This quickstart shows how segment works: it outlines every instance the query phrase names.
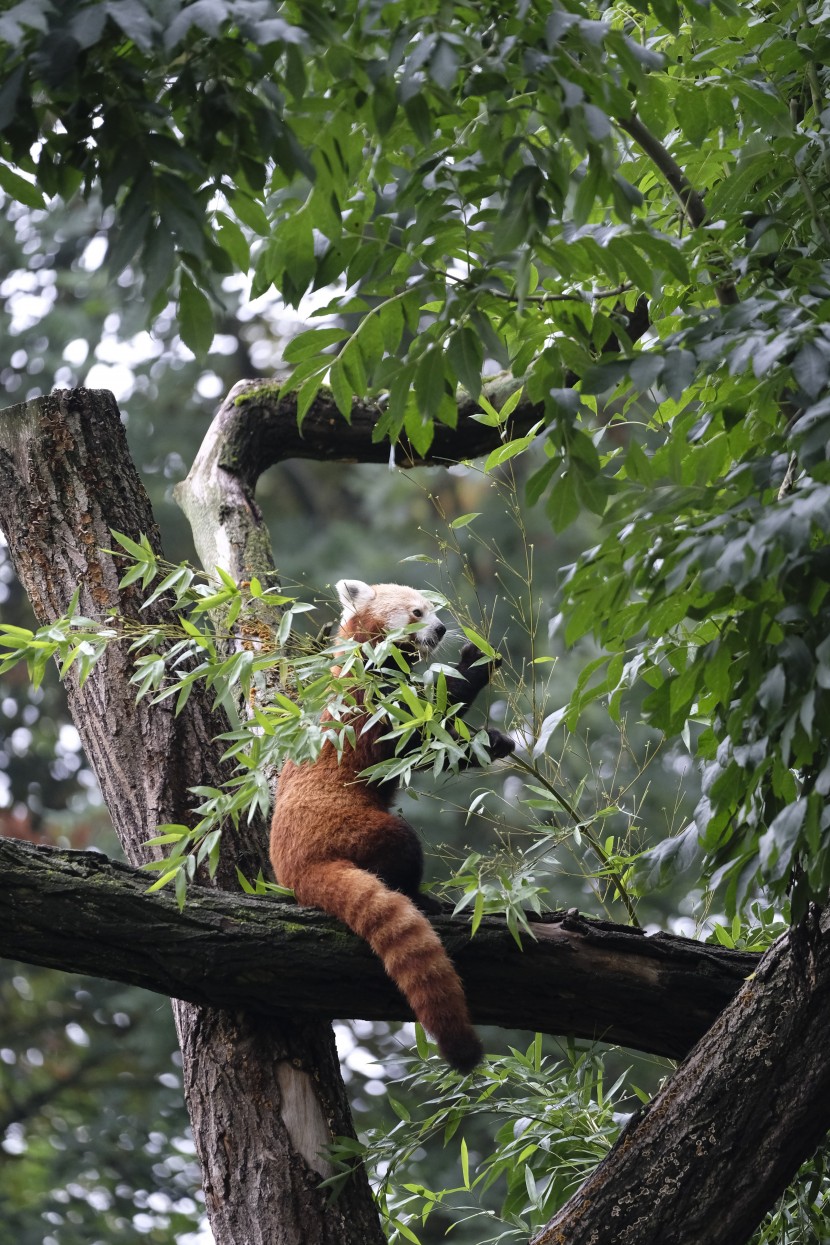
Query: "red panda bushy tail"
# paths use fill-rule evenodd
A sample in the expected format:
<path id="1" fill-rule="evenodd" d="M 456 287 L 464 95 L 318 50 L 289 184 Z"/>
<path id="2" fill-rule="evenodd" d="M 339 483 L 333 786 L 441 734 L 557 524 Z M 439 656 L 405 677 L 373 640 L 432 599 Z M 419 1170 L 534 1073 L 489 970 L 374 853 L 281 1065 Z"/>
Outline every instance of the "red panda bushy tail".
<path id="1" fill-rule="evenodd" d="M 420 1023 L 435 1039 L 443 1056 L 451 1066 L 463 1073 L 471 1071 L 483 1058 L 483 1047 L 470 1021 L 462 984 L 431 924 L 406 895 L 389 889 L 379 878 L 347 861 L 329 861 L 305 866 L 301 883 L 294 888 L 298 902 L 315 906 L 338 918 L 368 943 L 383 963 L 387 973 L 405 996 Z"/>

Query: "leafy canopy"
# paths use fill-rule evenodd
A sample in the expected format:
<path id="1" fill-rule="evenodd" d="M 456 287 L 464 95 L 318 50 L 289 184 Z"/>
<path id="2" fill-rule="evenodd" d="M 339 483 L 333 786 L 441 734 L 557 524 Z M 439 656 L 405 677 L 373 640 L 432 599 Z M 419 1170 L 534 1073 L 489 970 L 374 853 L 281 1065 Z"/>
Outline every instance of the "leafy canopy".
<path id="1" fill-rule="evenodd" d="M 508 367 L 545 411 L 544 454 L 526 488 L 559 531 L 587 508 L 601 521 L 599 541 L 565 586 L 569 636 L 595 632 L 604 649 L 568 708 L 571 726 L 588 700 L 604 695 L 617 713 L 635 680 L 648 685 L 647 714 L 665 732 L 683 732 L 705 768 L 705 795 L 689 833 L 662 846 L 655 866 L 692 860 L 701 843 L 710 869 L 738 907 L 760 879 L 779 893 L 796 881 L 796 911 L 830 888 L 830 705 L 828 393 L 830 358 L 828 9 L 808 1 L 620 4 L 520 2 L 510 7 L 422 1 L 276 4 L 264 0 L 93 0 L 89 3 L 25 0 L 1 16 L 0 188 L 35 209 L 53 195 L 99 197 L 113 273 L 130 266 L 143 274 L 150 320 L 175 297 L 183 340 L 196 351 L 208 349 L 226 275 L 251 270 L 254 296 L 272 289 L 293 306 L 322 289 L 326 324 L 299 336 L 288 350 L 301 418 L 324 381 L 347 418 L 354 395 L 389 394 L 377 437 L 407 436 L 426 453 L 436 421 L 455 423 L 457 384 L 478 396 L 486 368 Z"/>

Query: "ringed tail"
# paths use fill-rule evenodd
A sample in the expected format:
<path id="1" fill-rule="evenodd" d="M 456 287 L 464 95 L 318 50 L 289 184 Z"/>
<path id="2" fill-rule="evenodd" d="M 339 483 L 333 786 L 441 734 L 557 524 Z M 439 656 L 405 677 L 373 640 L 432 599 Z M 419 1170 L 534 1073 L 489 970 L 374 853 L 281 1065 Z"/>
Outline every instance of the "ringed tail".
<path id="1" fill-rule="evenodd" d="M 347 861 L 332 861 L 306 865 L 301 883 L 294 887 L 297 900 L 320 908 L 343 921 L 352 931 L 365 940 L 382 962 L 387 973 L 406 998 L 419 1022 L 434 1037 L 445 1060 L 459 1072 L 468 1073 L 483 1060 L 483 1047 L 471 1023 L 462 984 L 433 926 L 406 895 L 389 889 L 378 877 Z"/>

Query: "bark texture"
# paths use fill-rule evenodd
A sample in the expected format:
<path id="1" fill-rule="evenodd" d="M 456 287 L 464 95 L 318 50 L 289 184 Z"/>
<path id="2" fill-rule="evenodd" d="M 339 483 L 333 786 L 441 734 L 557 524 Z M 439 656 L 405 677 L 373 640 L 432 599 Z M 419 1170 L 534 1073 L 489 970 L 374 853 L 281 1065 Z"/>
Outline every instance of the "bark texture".
<path id="1" fill-rule="evenodd" d="M 192 895 L 182 913 L 170 892 L 147 893 L 147 876 L 93 852 L 61 851 L 0 839 L 0 955 L 33 963 L 110 978 L 181 999 L 284 1021 L 287 1015 L 330 1020 L 336 1017 L 403 1020 L 412 1014 L 368 946 L 322 912 L 262 898 L 203 890 Z M 666 935 L 647 936 L 633 929 L 560 912 L 534 924 L 537 940 L 524 939 L 521 952 L 501 919 L 485 917 L 472 942 L 467 919 L 438 916 L 433 921 L 461 973 L 474 1022 L 602 1040 L 673 1058 L 683 1058 L 758 965 L 760 957 Z"/>
<path id="2" fill-rule="evenodd" d="M 139 585 L 117 588 L 127 564 L 103 551 L 113 546 L 112 528 L 137 539 L 143 531 L 157 554 L 161 553 L 160 539 L 147 496 L 131 460 L 113 396 L 103 391 L 66 391 L 0 412 L 0 522 L 17 572 L 40 623 L 49 623 L 65 614 L 74 590 L 80 586 L 79 612 L 88 617 L 103 620 L 110 609 L 146 624 L 162 619 L 164 611 L 159 603 L 140 613 L 144 597 Z M 129 860 L 138 864 L 152 855 L 145 845 L 157 825 L 168 820 L 187 822 L 193 800 L 187 790 L 206 773 L 223 773 L 215 743 L 216 726 L 202 698 L 177 719 L 171 708 L 135 702 L 135 688 L 128 684 L 133 667 L 125 645 L 111 645 L 81 689 L 74 668 L 65 681 L 70 709 Z M 253 838 L 246 846 L 252 864 L 262 856 Z"/>
<path id="3" fill-rule="evenodd" d="M 316 1021 L 275 1020 L 244 1011 L 196 1008 L 176 1000 L 174 1011 L 183 1059 L 183 1077 L 194 1136 L 198 1137 L 207 1210 L 217 1245 L 329 1245 L 352 1241 L 385 1242 L 363 1168 L 358 1166 L 336 1202 L 329 1204 L 329 1190 L 320 1187 L 320 1179 L 333 1175 L 334 1169 L 321 1150 L 339 1135 L 355 1136 L 331 1028 Z"/>
<path id="4" fill-rule="evenodd" d="M 816 913 L 782 939 L 760 960 L 757 970 L 649 1106 L 630 1123 L 610 1153 L 570 1201 L 533 1240 L 532 1245 L 685 1245 L 740 1245 L 750 1234 L 830 1128 L 830 1061 L 827 1057 L 827 1032 L 830 1025 L 830 912 Z"/>
<path id="5" fill-rule="evenodd" d="M 338 1135 L 354 1132 L 327 1029 L 314 1037 L 285 1023 L 281 1028 L 244 1013 L 213 1012 L 180 1002 L 175 1008 L 183 1055 L 187 1100 L 203 1170 L 211 1225 L 218 1245 L 327 1245 L 342 1242 L 355 1227 L 369 1244 L 383 1241 L 365 1174 L 359 1170 L 333 1206 L 318 1185 L 327 1167 L 317 1156 L 320 1146 Z M 145 533 L 158 554 L 160 542 L 147 497 L 130 457 L 117 407 L 110 393 L 75 390 L 40 398 L 0 413 L 0 522 L 17 572 L 42 624 L 63 615 L 78 584 L 81 613 L 102 620 L 109 610 L 137 619 L 144 595 L 138 585 L 119 590 L 119 558 L 104 552 L 112 546 L 111 528 L 135 539 Z M 150 856 L 145 843 L 160 822 L 188 822 L 192 801 L 188 787 L 222 780 L 221 746 L 212 742 L 225 724 L 213 714 L 203 693 L 193 694 L 179 717 L 165 704 L 136 703 L 127 646 L 113 645 L 81 688 L 72 672 L 66 682 L 69 706 L 129 861 L 136 865 Z M 236 888 L 235 863 L 253 875 L 266 860 L 264 827 L 254 824 L 249 837 L 226 843 L 217 883 Z M 243 1183 L 235 1173 L 242 1156 L 259 1166 L 255 1178 Z M 311 1074 L 295 1063 L 301 1043 L 322 1071 Z M 313 1088 L 304 1121 L 297 1123 L 302 1092 Z M 140 614 L 143 623 L 164 616 L 159 603 Z"/>

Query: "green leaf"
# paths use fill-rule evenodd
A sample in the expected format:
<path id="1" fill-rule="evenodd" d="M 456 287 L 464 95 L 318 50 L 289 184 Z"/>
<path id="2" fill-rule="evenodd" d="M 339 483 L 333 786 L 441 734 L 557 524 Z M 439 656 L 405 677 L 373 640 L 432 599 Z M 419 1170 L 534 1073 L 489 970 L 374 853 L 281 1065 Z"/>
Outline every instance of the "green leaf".
<path id="1" fill-rule="evenodd" d="M 486 474 L 526 450 L 535 441 L 537 433 L 543 425 L 543 421 L 538 421 L 533 427 L 529 433 L 522 437 L 507 442 L 490 453 L 485 461 L 483 470 Z"/>
<path id="2" fill-rule="evenodd" d="M 612 249 L 614 254 L 619 256 L 627 275 L 638 288 L 648 294 L 652 292 L 655 280 L 655 273 L 633 244 L 627 238 L 616 238 Z"/>
<path id="3" fill-rule="evenodd" d="M 472 397 L 477 398 L 481 392 L 482 385 L 483 347 L 478 335 L 468 326 L 464 326 L 450 337 L 447 346 L 447 357 L 460 383 Z"/>
<path id="4" fill-rule="evenodd" d="M 198 289 L 187 274 L 182 273 L 178 306 L 179 328 L 183 342 L 198 356 L 207 353 L 213 340 L 214 328 L 214 320 L 210 302 L 204 293 Z"/>
<path id="5" fill-rule="evenodd" d="M 815 344 L 808 342 L 801 349 L 794 359 L 792 366 L 793 373 L 798 384 L 811 398 L 817 397 L 827 384 L 828 372 L 830 368 L 830 361 L 825 353 Z"/>
<path id="6" fill-rule="evenodd" d="M 414 401 L 407 405 L 404 421 L 404 432 L 418 455 L 423 456 L 427 454 L 434 438 L 434 422 L 430 419 L 424 418 Z"/>
<path id="7" fill-rule="evenodd" d="M 512 392 L 503 403 L 499 413 L 500 422 L 505 422 L 516 409 L 520 402 L 524 392 L 523 388 L 520 386 Z M 540 427 L 541 423 L 535 426 Z"/>
<path id="8" fill-rule="evenodd" d="M 430 347 L 419 362 L 415 372 L 414 387 L 419 410 L 427 419 L 434 419 L 438 414 L 445 391 L 444 359 L 440 351 L 434 347 Z"/>
<path id="9" fill-rule="evenodd" d="M 125 534 L 110 528 L 110 533 L 117 543 L 141 563 L 146 563 L 155 557 L 145 534 L 141 534 L 139 543 L 134 541 Z"/>
<path id="10" fill-rule="evenodd" d="M 577 184 L 577 189 L 574 201 L 574 220 L 577 225 L 584 225 L 589 219 L 599 192 L 601 177 L 601 169 L 599 165 L 592 163 L 583 173 Z"/>
<path id="11" fill-rule="evenodd" d="M 580 515 L 581 507 L 574 486 L 573 472 L 565 471 L 553 485 L 546 507 L 546 512 L 551 521 L 554 531 L 559 532 L 563 531 Z"/>
<path id="12" fill-rule="evenodd" d="M 689 88 L 680 88 L 675 103 L 675 114 L 679 125 L 687 141 L 696 147 L 701 145 L 707 137 L 709 129 L 709 120 L 707 108 L 707 90 L 699 84 Z"/>
<path id="13" fill-rule="evenodd" d="M 272 231 L 267 216 L 258 202 L 249 195 L 237 189 L 231 194 L 230 202 L 235 215 L 255 233 L 262 237 L 268 237 Z"/>
<path id="14" fill-rule="evenodd" d="M 426 99 L 423 94 L 417 94 L 404 102 L 404 109 L 408 122 L 419 141 L 425 145 L 431 142 L 433 135 L 433 121 L 431 112 Z"/>
<path id="15" fill-rule="evenodd" d="M 217 213 L 218 228 L 215 235 L 218 242 L 228 254 L 236 267 L 241 272 L 246 272 L 250 262 L 250 248 L 244 233 L 238 224 L 224 213 Z"/>
<path id="16" fill-rule="evenodd" d="M 169 869 L 158 879 L 147 888 L 147 893 L 153 893 L 163 888 L 170 882 L 178 878 L 182 871 L 184 861 L 180 861 L 173 867 Z"/>
<path id="17" fill-rule="evenodd" d="M 304 96 L 307 86 L 307 76 L 303 54 L 295 44 L 289 43 L 286 48 L 286 70 L 285 74 L 286 84 L 292 96 L 298 101 Z"/>
<path id="18" fill-rule="evenodd" d="M 611 136 L 612 130 L 611 122 L 604 110 L 593 104 L 587 103 L 583 107 L 583 114 L 588 132 L 592 138 L 600 142 Z"/>
<path id="19" fill-rule="evenodd" d="M 165 845 L 169 843 L 178 842 L 189 837 L 191 832 L 187 826 L 175 825 L 162 825 L 156 828 L 161 832 L 145 842 L 147 846 Z"/>
<path id="20" fill-rule="evenodd" d="M 466 638 L 472 642 L 480 649 L 484 656 L 492 659 L 497 656 L 496 652 L 487 640 L 479 633 L 472 628 L 462 623 L 461 628 Z"/>
<path id="21" fill-rule="evenodd" d="M 153 37 L 160 29 L 158 24 L 139 0 L 107 0 L 106 8 L 108 16 L 120 27 L 126 36 L 145 52 L 151 52 Z"/>
<path id="22" fill-rule="evenodd" d="M 460 1145 L 460 1156 L 462 1173 L 462 1177 L 465 1189 L 470 1190 L 470 1184 L 469 1155 L 466 1140 L 462 1137 Z"/>
<path id="23" fill-rule="evenodd" d="M 774 819 L 759 842 L 759 855 L 761 866 L 764 870 L 769 870 L 773 880 L 780 880 L 789 874 L 800 833 L 805 820 L 807 801 L 800 799 L 784 808 Z"/>
<path id="24" fill-rule="evenodd" d="M 734 82 L 734 90 L 746 108 L 749 117 L 762 131 L 775 135 L 788 135 L 792 133 L 792 120 L 786 103 L 781 94 L 770 84 L 768 89 L 737 77 Z"/>
<path id="25" fill-rule="evenodd" d="M 45 206 L 43 194 L 36 184 L 32 183 L 11 169 L 6 165 L 0 162 L 0 187 L 12 198 L 26 206 L 35 209 L 43 209 Z"/>
<path id="26" fill-rule="evenodd" d="M 528 505 L 533 506 L 539 501 L 559 466 L 557 462 L 551 459 L 547 462 L 536 472 L 528 478 L 525 488 L 525 498 Z"/>
<path id="27" fill-rule="evenodd" d="M 242 872 L 238 866 L 236 866 L 236 872 L 238 881 L 243 892 L 250 895 L 255 895 L 257 892 L 255 887 L 250 882 Z"/>
<path id="28" fill-rule="evenodd" d="M 415 1028 L 416 1036 L 416 1045 L 419 1056 L 422 1060 L 428 1059 L 429 1053 L 429 1042 L 423 1029 L 420 1024 L 416 1024 Z"/>
<path id="29" fill-rule="evenodd" d="M 460 62 L 459 56 L 453 44 L 444 39 L 439 39 L 429 62 L 429 74 L 432 80 L 443 90 L 450 90 L 454 85 Z"/>
<path id="30" fill-rule="evenodd" d="M 338 358 L 333 364 L 329 371 L 329 384 L 337 407 L 347 420 L 350 418 L 353 399 L 354 395 L 351 383 L 348 377 L 342 360 Z"/>
<path id="31" fill-rule="evenodd" d="M 304 418 L 318 394 L 322 383 L 321 377 L 319 374 L 312 377 L 301 385 L 297 393 L 297 424 L 301 427 Z"/>
<path id="32" fill-rule="evenodd" d="M 306 330 L 294 337 L 286 346 L 284 352 L 284 357 L 287 362 L 295 363 L 310 357 L 322 356 L 327 348 L 351 335 L 346 327 L 329 327 Z"/>

